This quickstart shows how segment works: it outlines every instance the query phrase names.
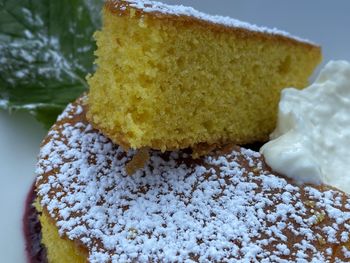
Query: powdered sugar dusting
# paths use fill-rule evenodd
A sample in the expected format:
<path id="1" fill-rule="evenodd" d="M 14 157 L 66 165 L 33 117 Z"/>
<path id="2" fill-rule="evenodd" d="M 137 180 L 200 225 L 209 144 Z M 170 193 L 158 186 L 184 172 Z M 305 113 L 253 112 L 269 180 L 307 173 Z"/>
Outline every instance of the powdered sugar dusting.
<path id="1" fill-rule="evenodd" d="M 59 233 L 71 239 L 80 240 L 89 250 L 89 262 L 146 262 L 150 261 L 169 262 L 223 262 L 311 262 L 323 262 L 334 259 L 335 250 L 339 245 L 339 261 L 349 255 L 350 198 L 341 192 L 330 189 L 320 190 L 310 186 L 304 188 L 298 187 L 266 170 L 259 153 L 236 147 L 224 154 L 209 156 L 198 161 L 189 163 L 186 154 L 179 152 L 166 153 L 152 152 L 147 166 L 132 176 L 126 176 L 125 165 L 134 155 L 132 151 L 128 153 L 92 128 L 85 120 L 83 108 L 76 104 L 71 104 L 59 118 L 58 122 L 50 132 L 41 149 L 37 169 L 38 178 L 37 189 L 42 205 L 57 222 Z"/>
<path id="2" fill-rule="evenodd" d="M 298 41 L 313 44 L 315 44 L 307 39 L 303 39 L 292 35 L 287 32 L 274 28 L 270 28 L 259 26 L 252 24 L 228 17 L 216 15 L 211 15 L 198 11 L 191 7 L 180 5 L 170 5 L 155 1 L 143 0 L 124 0 L 124 2 L 128 2 L 130 6 L 144 11 L 145 12 L 158 12 L 171 15 L 182 16 L 188 16 L 207 21 L 216 24 L 218 24 L 230 27 L 241 28 L 252 31 L 270 34 L 275 35 L 280 35 L 285 37 L 292 38 Z M 122 1 L 118 0 L 110 0 L 108 1 L 115 2 L 117 6 L 121 2 Z M 125 8 L 125 6 L 121 6 L 120 8 Z"/>
<path id="3" fill-rule="evenodd" d="M 28 79 L 35 78 L 39 75 L 44 78 L 53 78 L 62 81 L 62 79 L 67 77 L 66 74 L 71 78 L 80 82 L 85 86 L 85 81 L 81 79 L 78 75 L 73 73 L 75 67 L 85 71 L 87 70 L 76 61 L 71 59 L 73 61 L 68 62 L 66 58 L 62 53 L 59 40 L 54 36 L 48 36 L 44 30 L 38 30 L 43 27 L 44 23 L 39 15 L 33 13 L 26 8 L 22 8 L 23 18 L 27 24 L 35 28 L 39 28 L 33 32 L 26 29 L 22 33 L 26 38 L 16 38 L 10 42 L 5 42 L 4 45 L 0 45 L 0 53 L 7 54 L 1 57 L 1 64 L 12 65 L 17 65 L 18 67 L 12 67 L 13 75 L 15 78 L 8 78 L 7 81 L 13 85 L 18 84 L 18 80 L 28 81 Z"/>
<path id="4" fill-rule="evenodd" d="M 23 109 L 28 111 L 44 122 L 49 118 L 42 118 L 41 110 L 50 109 L 50 116 L 68 102 L 73 100 L 87 88 L 85 77 L 92 69 L 93 52 L 94 46 L 90 38 L 96 27 L 92 22 L 93 17 L 100 15 L 92 10 L 91 6 L 101 9 L 101 3 L 87 3 L 90 1 L 81 1 L 73 7 L 64 5 L 58 1 L 49 5 L 45 4 L 38 4 L 22 3 L 15 7 L 8 1 L 1 4 L 1 15 L 6 17 L 2 26 L 7 29 L 0 32 L 0 69 L 3 86 L 0 97 L 1 101 L 0 108 L 11 110 Z M 56 18 L 66 11 L 72 16 L 63 20 Z"/>

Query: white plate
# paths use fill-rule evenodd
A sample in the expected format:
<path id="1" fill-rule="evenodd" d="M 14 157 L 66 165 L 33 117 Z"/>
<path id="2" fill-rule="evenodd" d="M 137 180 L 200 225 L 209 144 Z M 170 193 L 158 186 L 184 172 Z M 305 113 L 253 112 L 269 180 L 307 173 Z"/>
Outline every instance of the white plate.
<path id="1" fill-rule="evenodd" d="M 350 20 L 348 13 L 350 9 L 350 1 L 323 1 L 313 0 L 307 1 L 299 0 L 295 1 L 259 0 L 238 0 L 234 1 L 222 0 L 213 1 L 209 0 L 189 0 L 185 1 L 173 0 L 167 0 L 166 3 L 181 3 L 193 6 L 200 10 L 214 14 L 228 15 L 239 19 L 260 25 L 282 29 L 301 37 L 309 39 L 323 46 L 324 60 L 323 64 L 331 59 L 343 59 L 350 60 L 350 36 L 349 32 Z M 41 126 L 26 114 L 18 114 L 11 116 L 0 112 L 0 181 L 1 185 L 0 198 L 0 261 L 10 263 L 14 262 L 18 263 L 25 262 L 24 246 L 22 235 L 21 220 L 23 209 L 24 199 L 34 178 L 33 172 L 36 156 L 40 142 L 45 133 Z"/>
<path id="2" fill-rule="evenodd" d="M 24 204 L 25 198 L 34 179 L 34 167 L 36 160 L 36 156 L 39 149 L 39 145 L 46 132 L 32 117 L 27 114 L 13 114 L 11 116 L 1 111 L 0 116 L 0 184 L 1 185 L 0 196 L 0 262 L 12 263 L 18 263 L 25 262 L 25 258 L 22 225 L 22 216 L 24 209 Z"/>

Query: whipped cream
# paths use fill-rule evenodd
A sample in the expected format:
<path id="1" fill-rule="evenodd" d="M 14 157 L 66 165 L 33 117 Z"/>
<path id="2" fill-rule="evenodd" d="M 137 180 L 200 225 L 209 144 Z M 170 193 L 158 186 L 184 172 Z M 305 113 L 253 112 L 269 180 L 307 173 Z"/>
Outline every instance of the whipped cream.
<path id="1" fill-rule="evenodd" d="M 265 144 L 260 151 L 264 156 L 267 163 L 273 170 L 303 183 L 328 184 L 344 191 L 350 194 L 350 63 L 345 61 L 330 61 L 320 73 L 316 81 L 310 86 L 302 91 L 292 88 L 286 88 L 282 92 L 279 108 L 277 126 L 275 130 L 271 135 L 271 141 Z"/>

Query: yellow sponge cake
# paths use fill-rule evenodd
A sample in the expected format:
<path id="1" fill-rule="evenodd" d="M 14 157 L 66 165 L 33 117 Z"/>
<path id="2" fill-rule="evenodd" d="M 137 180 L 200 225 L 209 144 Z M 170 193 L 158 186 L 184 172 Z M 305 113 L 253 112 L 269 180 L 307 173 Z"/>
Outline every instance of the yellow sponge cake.
<path id="1" fill-rule="evenodd" d="M 321 52 L 319 47 L 307 41 L 291 36 L 284 32 L 255 26 L 229 18 L 204 14 L 188 7 L 167 5 L 150 1 L 110 1 L 106 1 L 103 13 L 103 27 L 95 36 L 97 43 L 96 60 L 97 70 L 89 79 L 88 119 L 96 127 L 115 142 L 126 148 L 138 148 L 147 147 L 164 150 L 191 147 L 203 142 L 210 144 L 219 143 L 249 143 L 266 139 L 275 126 L 277 107 L 281 89 L 290 86 L 302 88 L 307 84 L 308 78 L 321 59 Z"/>
<path id="2" fill-rule="evenodd" d="M 327 186 L 299 185 L 272 172 L 267 166 L 259 153 L 235 146 L 229 146 L 195 160 L 183 151 L 161 153 L 151 149 L 148 164 L 131 176 L 126 175 L 126 165 L 137 151 L 126 152 L 92 127 L 85 119 L 86 110 L 81 99 L 68 106 L 43 142 L 38 159 L 36 188 L 37 194 L 36 208 L 41 212 L 42 241 L 47 250 L 48 262 L 53 263 L 89 262 L 93 263 L 122 262 L 350 262 L 350 196 L 340 191 Z"/>

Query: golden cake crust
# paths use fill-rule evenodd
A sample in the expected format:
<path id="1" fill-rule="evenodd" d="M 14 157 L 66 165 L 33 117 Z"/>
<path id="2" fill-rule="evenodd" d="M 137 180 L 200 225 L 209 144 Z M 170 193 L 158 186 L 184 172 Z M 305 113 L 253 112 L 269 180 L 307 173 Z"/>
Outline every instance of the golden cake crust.
<path id="1" fill-rule="evenodd" d="M 49 219 L 68 243 L 82 252 L 90 262 L 114 262 L 127 261 L 150 262 L 181 262 L 187 260 L 220 262 L 227 260 L 249 262 L 267 259 L 272 261 L 285 260 L 294 262 L 298 260 L 341 262 L 350 260 L 350 199 L 348 195 L 331 187 L 306 185 L 298 186 L 291 181 L 275 174 L 267 167 L 259 153 L 230 145 L 197 160 L 192 159 L 184 151 L 162 153 L 151 150 L 149 163 L 130 177 L 125 170 L 126 164 L 134 157 L 135 151 L 126 152 L 90 126 L 85 118 L 86 110 L 83 105 L 82 98 L 68 106 L 42 143 L 36 172 L 38 176 L 36 187 L 40 209 L 44 211 L 45 220 Z M 43 231 L 44 240 L 47 233 Z"/>
<path id="2" fill-rule="evenodd" d="M 214 32 L 221 33 L 225 32 L 238 35 L 241 38 L 255 38 L 258 40 L 272 40 L 287 44 L 300 46 L 301 45 L 311 50 L 315 50 L 321 55 L 321 47 L 309 41 L 294 37 L 283 31 L 278 31 L 274 34 L 267 31 L 263 32 L 256 31 L 237 26 L 229 26 L 222 23 L 216 23 L 190 15 L 176 14 L 176 15 L 167 13 L 166 11 L 162 12 L 155 9 L 152 11 L 152 1 L 145 1 L 144 7 L 150 9 L 151 11 L 137 8 L 136 1 L 110 0 L 105 1 L 104 9 L 116 15 L 123 16 L 129 16 L 131 11 L 132 10 L 134 16 L 140 18 L 145 16 L 163 20 L 164 22 L 171 21 L 184 25 L 190 26 L 195 25 Z"/>

